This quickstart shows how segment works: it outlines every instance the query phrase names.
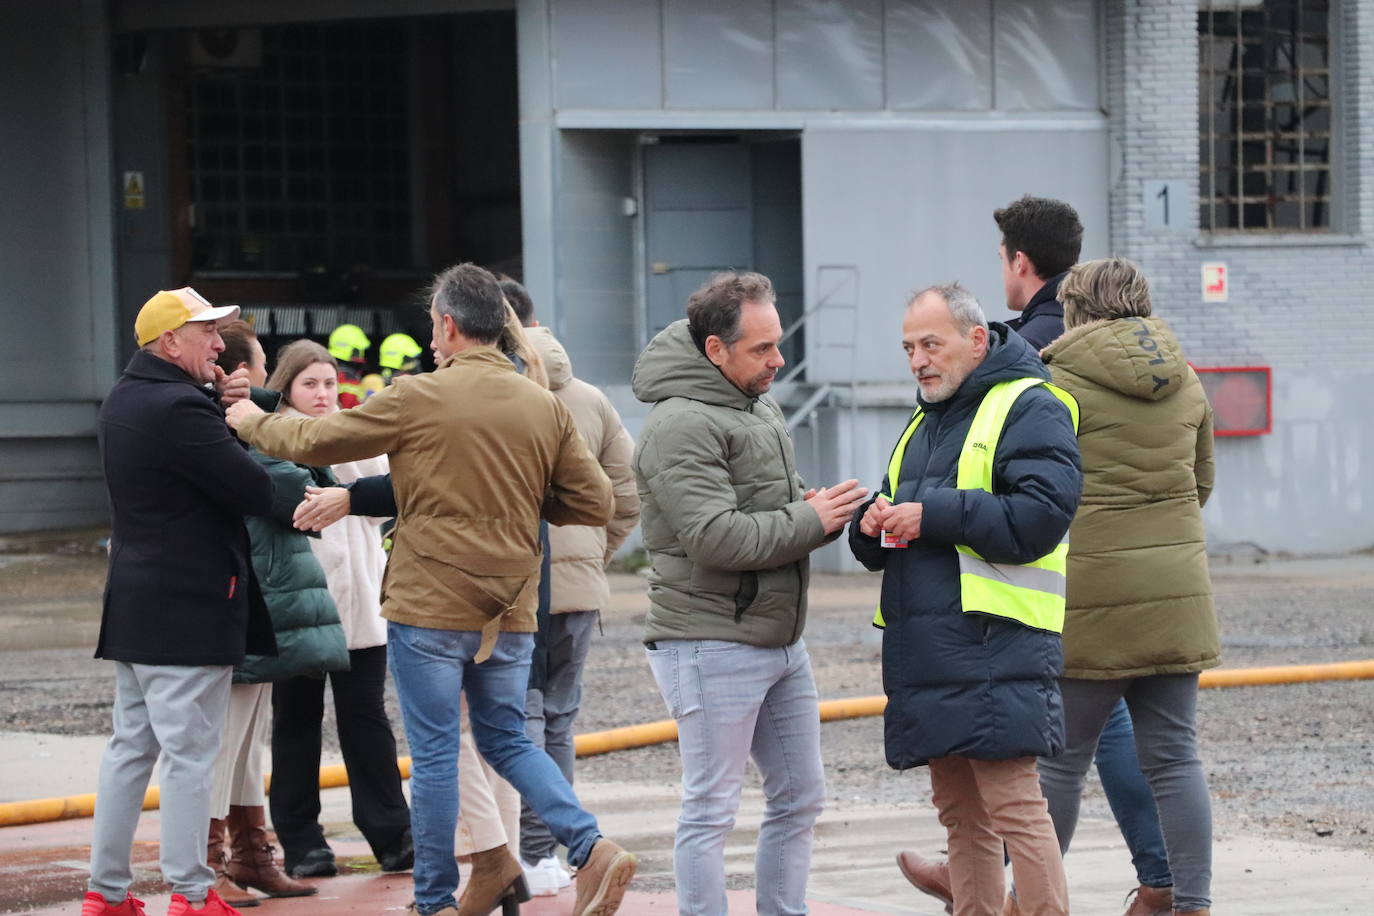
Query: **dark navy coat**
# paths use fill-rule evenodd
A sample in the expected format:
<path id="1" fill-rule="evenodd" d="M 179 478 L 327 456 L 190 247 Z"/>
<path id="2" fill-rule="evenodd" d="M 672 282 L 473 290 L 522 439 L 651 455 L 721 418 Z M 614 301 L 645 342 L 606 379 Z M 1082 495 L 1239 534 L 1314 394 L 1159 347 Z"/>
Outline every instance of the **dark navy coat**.
<path id="1" fill-rule="evenodd" d="M 1062 540 L 1077 509 L 1082 483 L 1079 453 L 1069 411 L 1052 393 L 1038 386 L 1023 393 L 1013 405 L 994 456 L 994 492 L 955 489 L 958 458 L 974 415 L 988 387 L 1020 377 L 1050 377 L 1034 349 L 1002 323 L 991 323 L 989 354 L 948 401 L 922 406 L 926 416 L 908 443 L 896 489 L 895 502 L 922 502 L 921 536 L 904 549 L 886 549 L 860 532 L 858 522 L 868 505 L 858 510 L 848 531 L 852 553 L 870 570 L 884 570 L 881 604 L 886 624 L 883 642 L 883 681 L 889 701 L 885 715 L 885 746 L 888 763 L 897 770 L 925 764 L 929 759 L 957 755 L 981 760 L 1056 755 L 1063 748 L 1063 721 L 1059 682 L 1062 664 L 1061 636 L 1032 629 L 1004 618 L 962 611 L 956 543 L 968 546 L 993 563 L 1024 563 L 1048 554 Z"/>
<path id="2" fill-rule="evenodd" d="M 1058 291 L 1067 271 L 1047 280 L 1031 299 L 1018 317 L 1008 321 L 1007 325 L 1019 334 L 1038 352 L 1063 334 L 1065 329 L 1063 305 L 1058 301 Z"/>
<path id="3" fill-rule="evenodd" d="M 113 515 L 110 563 L 96 657 L 133 663 L 199 666 L 236 665 L 249 652 L 271 656 L 276 650 L 270 619 L 253 571 L 244 515 L 269 513 L 272 503 L 272 480 L 229 431 L 215 395 L 175 365 L 140 350 L 105 400 L 99 415 L 98 438 Z"/>

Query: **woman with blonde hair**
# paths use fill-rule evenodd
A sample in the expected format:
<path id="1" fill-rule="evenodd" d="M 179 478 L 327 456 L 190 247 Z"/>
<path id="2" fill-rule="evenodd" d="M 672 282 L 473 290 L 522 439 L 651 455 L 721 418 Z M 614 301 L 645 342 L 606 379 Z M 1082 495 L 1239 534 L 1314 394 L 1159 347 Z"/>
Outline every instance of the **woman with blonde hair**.
<path id="1" fill-rule="evenodd" d="M 1065 308 L 1066 332 L 1042 352 L 1055 384 L 1073 394 L 1080 406 L 1079 442 L 1084 476 L 1083 500 L 1070 529 L 1062 688 L 1067 744 L 1061 756 L 1039 760 L 1042 787 L 1063 849 L 1068 849 L 1076 824 L 1083 782 L 1104 723 L 1123 696 L 1134 724 L 1139 759 L 1156 802 L 1174 885 L 1150 901 L 1150 915 L 1210 914 L 1211 818 L 1208 789 L 1196 743 L 1196 704 L 1199 672 L 1219 664 L 1219 642 L 1200 510 L 1213 485 L 1212 411 L 1201 385 L 1167 323 L 1153 316 L 1148 283 L 1138 266 L 1122 258 L 1081 263 L 1070 270 L 1058 291 Z"/>
<path id="2" fill-rule="evenodd" d="M 330 673 L 340 746 L 348 775 L 353 819 L 385 872 L 410 869 L 413 859 L 408 805 L 402 792 L 395 738 L 384 704 L 387 659 L 385 623 L 380 616 L 380 589 L 386 558 L 382 547 L 381 518 L 350 516 L 326 528 L 310 542 L 342 621 L 349 659 L 349 670 Z M 323 679 L 296 677 L 277 684 L 273 699 L 273 778 L 270 790 L 272 821 L 284 850 L 288 874 L 299 877 L 335 875 L 337 869 L 320 822 L 319 774 L 325 684 Z M 336 361 L 322 345 L 301 339 L 282 348 L 267 387 L 282 393 L 282 415 L 322 417 L 338 410 Z M 331 466 L 332 475 L 345 487 L 362 478 L 388 473 L 385 455 Z"/>

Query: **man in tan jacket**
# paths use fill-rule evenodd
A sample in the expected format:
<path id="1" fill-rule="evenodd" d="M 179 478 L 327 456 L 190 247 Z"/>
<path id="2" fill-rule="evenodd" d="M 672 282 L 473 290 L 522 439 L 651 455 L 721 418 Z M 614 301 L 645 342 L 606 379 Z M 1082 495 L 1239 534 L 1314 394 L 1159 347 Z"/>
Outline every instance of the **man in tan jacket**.
<path id="1" fill-rule="evenodd" d="M 613 484 L 615 509 L 606 526 L 560 525 L 549 526 L 552 567 L 548 623 L 542 622 L 535 652 L 544 651 L 543 678 L 532 677 L 526 700 L 526 731 L 535 745 L 544 748 L 571 784 L 574 761 L 573 729 L 580 705 L 584 664 L 601 609 L 609 603 L 610 589 L 604 569 L 639 520 L 639 500 L 632 467 L 633 441 L 605 393 L 574 376 L 567 352 L 545 326 L 526 327 L 525 336 L 541 358 L 553 393 L 569 410 L 585 443 Z M 531 892 L 537 896 L 557 894 L 569 879 L 555 856 L 558 842 L 528 803 L 521 814 L 520 850 Z M 512 300 L 511 285 L 516 281 L 502 281 L 508 302 Z"/>
<path id="2" fill-rule="evenodd" d="M 495 277 L 479 267 L 463 263 L 436 276 L 430 306 L 437 371 L 400 380 L 352 410 L 317 419 L 267 416 L 250 405 L 233 411 L 228 420 L 242 438 L 268 454 L 311 464 L 332 464 L 387 453 L 399 513 L 383 588 L 382 613 L 388 623 L 389 657 L 411 753 L 415 899 L 409 914 L 455 916 L 458 872 L 454 857 L 460 694 L 466 693 L 474 737 L 483 755 L 536 809 L 579 867 L 575 916 L 608 916 L 615 911 L 634 872 L 635 858 L 599 833 L 594 817 L 582 809 L 558 767 L 524 734 L 524 702 L 533 638 L 540 555 L 538 523 L 541 516 L 553 524 L 605 525 L 612 513 L 611 484 L 587 449 L 560 400 L 519 374 L 498 344 L 508 310 Z M 487 913 L 506 896 L 526 894 L 522 868 L 504 847 L 476 861 L 462 913 Z"/>

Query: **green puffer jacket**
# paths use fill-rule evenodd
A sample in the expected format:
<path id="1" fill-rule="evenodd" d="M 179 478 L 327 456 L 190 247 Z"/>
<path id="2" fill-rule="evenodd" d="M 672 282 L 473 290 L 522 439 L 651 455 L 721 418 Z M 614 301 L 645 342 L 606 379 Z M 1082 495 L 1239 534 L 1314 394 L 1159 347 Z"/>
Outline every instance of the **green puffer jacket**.
<path id="1" fill-rule="evenodd" d="M 282 680 L 299 675 L 322 676 L 325 672 L 348 670 L 351 664 L 339 614 L 327 589 L 325 575 L 310 546 L 306 534 L 295 529 L 291 523 L 293 512 L 303 497 L 306 485 L 326 487 L 337 483 L 328 468 L 311 468 L 263 455 L 254 448 L 249 452 L 268 472 L 273 484 L 272 516 L 250 516 L 245 519 L 251 542 L 252 561 L 270 614 L 278 647 L 277 657 L 249 655 L 234 671 L 234 683 L 257 683 Z"/>
<path id="2" fill-rule="evenodd" d="M 639 357 L 633 375 L 633 392 L 642 401 L 653 403 L 634 455 L 644 542 L 652 559 L 645 641 L 676 639 L 717 639 L 765 647 L 788 646 L 800 639 L 805 622 L 809 553 L 827 539 L 818 514 L 806 503 L 781 409 L 770 397 L 750 398 L 729 382 L 696 347 L 683 319 L 660 332 Z"/>
<path id="3" fill-rule="evenodd" d="M 1066 617 L 1063 642 L 1065 678 L 1108 679 L 1197 672 L 1219 664 L 1219 643 L 1201 512 L 1213 485 L 1212 411 L 1200 383 L 1166 322 L 1154 317 L 1097 322 L 1071 329 L 1043 350 L 1055 384 L 1073 393 L 1080 406 L 1079 440 L 1084 476 L 1084 494 L 1069 533 Z"/>

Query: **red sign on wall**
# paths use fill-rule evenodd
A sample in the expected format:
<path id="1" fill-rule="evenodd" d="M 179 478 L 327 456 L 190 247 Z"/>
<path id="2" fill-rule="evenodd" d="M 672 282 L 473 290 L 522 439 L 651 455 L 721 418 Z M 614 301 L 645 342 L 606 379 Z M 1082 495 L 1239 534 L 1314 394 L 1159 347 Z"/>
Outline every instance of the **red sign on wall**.
<path id="1" fill-rule="evenodd" d="M 1214 410 L 1214 436 L 1246 436 L 1267 434 L 1272 431 L 1272 404 L 1271 371 L 1269 367 L 1217 367 L 1195 369 Z"/>

